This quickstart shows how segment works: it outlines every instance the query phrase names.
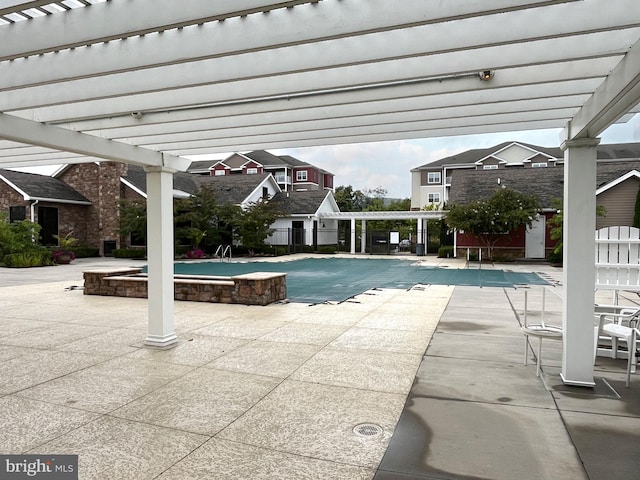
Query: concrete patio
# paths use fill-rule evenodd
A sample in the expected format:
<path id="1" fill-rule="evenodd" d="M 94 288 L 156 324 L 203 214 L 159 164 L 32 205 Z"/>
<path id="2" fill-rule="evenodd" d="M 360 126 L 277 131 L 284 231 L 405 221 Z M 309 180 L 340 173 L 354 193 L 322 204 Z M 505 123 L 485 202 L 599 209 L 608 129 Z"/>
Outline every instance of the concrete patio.
<path id="1" fill-rule="evenodd" d="M 531 349 L 529 366 L 523 366 L 524 339 L 520 332 L 525 288 L 509 289 L 427 285 L 407 290 L 371 290 L 339 305 L 276 304 L 265 307 L 175 302 L 175 315 L 179 344 L 168 351 L 142 347 L 147 327 L 147 300 L 86 296 L 73 286 L 81 286 L 83 269 L 137 263 L 129 260 L 81 259 L 71 265 L 24 270 L 0 269 L 0 294 L 0 453 L 78 454 L 81 479 L 503 479 L 588 479 L 633 478 L 640 469 L 640 375 L 633 376 L 631 388 L 624 388 L 624 360 L 597 359 L 596 389 L 565 388 L 558 376 L 562 351 L 558 342 L 546 342 L 543 347 L 543 375 L 537 379 Z M 562 270 L 540 264 L 522 265 L 508 264 L 494 267 L 540 273 L 554 283 L 560 280 Z M 529 288 L 529 309 L 533 319 L 540 307 L 541 288 Z M 548 294 L 548 319 L 560 321 L 560 299 Z M 365 423 L 381 427 L 377 435 L 357 435 L 353 428 Z M 464 267 L 462 260 L 446 260 L 447 267 Z M 441 260 L 422 256 L 423 261 L 435 266 Z M 638 301 L 629 294 L 623 301 Z M 377 433 L 375 427 L 360 432 Z M 562 295 L 561 284 L 553 288 Z"/>

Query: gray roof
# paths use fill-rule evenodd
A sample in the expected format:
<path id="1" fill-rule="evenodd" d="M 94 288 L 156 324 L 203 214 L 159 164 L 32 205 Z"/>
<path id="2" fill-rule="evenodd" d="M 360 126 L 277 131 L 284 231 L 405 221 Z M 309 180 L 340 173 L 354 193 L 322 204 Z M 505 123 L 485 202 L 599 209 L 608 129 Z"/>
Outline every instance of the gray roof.
<path id="1" fill-rule="evenodd" d="M 4 178 L 22 192 L 27 195 L 29 200 L 45 200 L 53 202 L 91 205 L 91 201 L 62 181 L 51 176 L 0 169 L 0 177 Z"/>
<path id="2" fill-rule="evenodd" d="M 201 177 L 194 175 L 182 172 L 178 172 L 173 175 L 174 190 L 180 190 L 192 194 L 196 192 L 198 187 L 195 181 Z M 127 174 L 124 178 L 138 189 L 141 191 L 146 193 L 146 174 L 141 166 L 129 165 L 128 168 Z"/>
<path id="3" fill-rule="evenodd" d="M 330 192 L 327 190 L 310 190 L 306 191 L 297 191 L 281 192 L 275 195 L 272 201 L 278 206 L 280 210 L 290 215 L 301 214 L 314 214 L 320 207 L 327 196 Z"/>
<path id="4" fill-rule="evenodd" d="M 258 162 L 266 167 L 284 167 L 307 166 L 309 164 L 289 156 L 277 156 L 263 150 L 258 150 L 243 154 L 246 156 Z"/>
<path id="5" fill-rule="evenodd" d="M 464 204 L 475 200 L 487 198 L 498 188 L 502 186 L 511 188 L 521 193 L 536 196 L 542 208 L 552 208 L 552 198 L 563 198 L 564 180 L 564 167 L 560 165 L 555 167 L 541 168 L 537 169 L 518 167 L 490 170 L 461 169 L 451 171 L 451 184 L 449 204 Z M 618 161 L 600 160 L 597 166 L 597 172 L 596 189 L 603 186 L 633 170 L 640 170 L 640 160 L 630 161 Z"/>
<path id="6" fill-rule="evenodd" d="M 563 158 L 563 151 L 559 148 L 553 148 L 543 147 L 522 142 L 508 141 L 488 148 L 468 150 L 436 161 L 425 164 L 412 170 L 413 171 L 427 169 L 434 167 L 441 167 L 445 165 L 473 164 L 479 160 L 497 152 L 512 144 L 516 143 L 523 146 L 539 152 L 544 153 L 554 158 Z"/>
<path id="7" fill-rule="evenodd" d="M 194 176 L 193 179 L 198 187 L 205 186 L 212 189 L 215 193 L 218 201 L 223 204 L 230 204 L 239 205 L 271 174 L 262 172 L 261 174 L 246 175 L 242 174 L 218 176 Z"/>
<path id="8" fill-rule="evenodd" d="M 563 159 L 564 155 L 560 148 L 552 147 L 543 147 L 527 143 L 510 141 L 499 144 L 488 148 L 468 150 L 436 161 L 425 164 L 412 170 L 412 171 L 423 170 L 427 170 L 434 167 L 438 168 L 447 165 L 473 164 L 479 160 L 499 151 L 511 144 L 516 143 L 548 155 L 554 158 Z M 627 143 L 623 144 L 603 144 L 598 146 L 597 155 L 598 159 L 636 159 L 640 158 L 640 143 Z"/>
<path id="9" fill-rule="evenodd" d="M 251 175 L 245 175 L 239 174 L 233 175 L 215 176 L 207 175 L 205 176 L 178 172 L 173 175 L 174 181 L 173 190 L 180 190 L 192 194 L 196 193 L 201 186 L 205 185 L 212 189 L 216 194 L 217 200 L 222 204 L 228 203 L 237 205 L 242 203 L 270 174 L 266 173 Z M 146 174 L 142 168 L 137 166 L 129 166 L 128 173 L 125 179 L 140 190 L 146 193 Z"/>
<path id="10" fill-rule="evenodd" d="M 207 172 L 214 165 L 220 161 L 220 159 L 216 159 L 214 160 L 210 160 L 192 161 L 186 172 Z"/>
<path id="11" fill-rule="evenodd" d="M 455 170 L 451 172 L 451 185 L 449 203 L 461 205 L 473 201 L 490 197 L 496 190 L 502 187 L 508 187 L 521 193 L 535 196 L 542 208 L 551 207 L 553 198 L 562 198 L 563 192 L 563 167 L 552 167 L 535 169 L 520 167 L 491 170 L 477 170 L 471 169 Z"/>

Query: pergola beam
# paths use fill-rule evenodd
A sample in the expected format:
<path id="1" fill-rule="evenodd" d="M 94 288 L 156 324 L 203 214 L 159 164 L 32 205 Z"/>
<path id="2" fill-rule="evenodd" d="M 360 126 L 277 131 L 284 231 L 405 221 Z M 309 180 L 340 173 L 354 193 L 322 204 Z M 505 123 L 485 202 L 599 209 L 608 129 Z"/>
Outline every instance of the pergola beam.
<path id="1" fill-rule="evenodd" d="M 137 0 L 133 2 L 107 2 L 70 10 L 62 14 L 55 14 L 12 25 L 12 42 L 0 44 L 0 60 L 11 59 L 122 38 L 211 21 L 219 20 L 306 3 L 310 0 L 293 0 L 276 2 L 261 0 L 191 0 L 187 2 L 177 2 L 173 0 Z M 14 2 L 9 0 L 7 8 L 0 4 L 0 13 L 25 9 L 32 7 L 31 2 Z M 43 28 L 47 30 L 47 35 L 42 35 Z"/>
<path id="2" fill-rule="evenodd" d="M 160 34 L 98 44 L 15 61 L 0 79 L 0 90 L 42 85 L 111 74 L 184 63 L 276 48 L 280 58 L 307 58 L 306 50 L 313 48 L 309 43 L 323 41 L 319 48 L 333 55 L 347 53 L 352 57 L 366 59 L 367 55 L 390 59 L 410 55 L 431 55 L 536 40 L 635 27 L 639 22 L 627 13 L 635 4 L 635 0 L 620 0 L 611 4 L 606 15 L 594 15 L 577 4 L 561 4 L 545 7 L 544 14 L 548 19 L 543 30 L 533 19 L 542 14 L 537 9 L 458 19 L 443 23 L 420 25 L 407 29 L 398 29 L 398 24 L 429 22 L 443 14 L 442 8 L 433 9 L 427 0 L 412 0 L 400 10 L 400 18 L 394 14 L 398 7 L 387 0 L 350 1 L 339 8 L 333 8 L 330 1 L 298 8 L 276 10 L 267 15 L 236 18 L 189 28 L 169 30 Z M 451 31 L 483 31 L 488 21 L 493 24 L 493 32 L 491 36 L 450 35 Z M 315 25 L 313 29 L 300 30 L 300 25 Z M 354 61 L 342 60 L 340 64 L 350 64 Z M 253 67 L 258 63 L 252 61 L 247 63 Z"/>
<path id="3" fill-rule="evenodd" d="M 15 41 L 0 45 L 0 60 L 11 59 L 154 32 L 162 30 L 243 16 L 249 27 L 253 27 L 249 14 L 311 3 L 310 8 L 316 8 L 315 2 L 307 0 L 293 0 L 276 2 L 260 0 L 191 0 L 187 2 L 177 2 L 173 0 L 138 0 L 134 2 L 109 2 L 67 12 L 63 15 L 53 15 L 13 26 L 12 36 Z M 334 31 L 339 24 L 345 24 L 343 36 L 356 29 L 348 18 L 356 19 L 355 25 L 360 24 L 360 30 L 390 29 L 389 18 L 394 18 L 394 27 L 438 22 L 459 18 L 503 12 L 549 4 L 549 0 L 493 0 L 489 8 L 481 2 L 467 2 L 463 5 L 435 0 L 403 0 L 402 9 L 395 4 L 384 0 L 353 0 L 346 5 L 338 0 L 323 0 L 327 5 L 324 10 L 346 13 L 336 23 L 323 20 L 319 23 L 298 23 L 298 33 L 318 31 L 321 39 L 324 23 L 332 24 Z M 8 6 L 4 8 L 0 2 L 0 14 L 18 10 L 28 3 L 3 0 Z M 387 17 L 375 16 L 376 22 L 369 21 L 361 14 L 364 9 L 373 12 L 377 10 Z M 278 38 L 278 30 L 270 30 L 269 37 Z M 266 36 L 255 35 L 264 44 Z M 40 35 L 44 28 L 48 31 L 46 36 Z M 314 25 L 313 29 L 306 28 L 307 25 Z"/>
<path id="4" fill-rule="evenodd" d="M 187 132 L 127 138 L 121 140 L 125 142 L 143 146 L 152 144 L 154 149 L 165 150 L 173 150 L 175 145 L 190 144 L 197 146 L 216 144 L 219 140 L 228 141 L 233 139 L 269 136 L 277 140 L 283 136 L 290 136 L 294 140 L 300 135 L 311 138 L 333 132 L 337 137 L 342 134 L 352 135 L 354 131 L 368 130 L 372 133 L 433 128 L 453 128 L 457 126 L 515 122 L 551 118 L 562 119 L 570 117 L 578 110 L 579 104 L 574 103 L 563 108 L 562 101 L 558 100 L 554 106 L 548 102 L 539 108 L 532 106 L 518 109 L 517 105 L 524 105 L 529 102 L 514 102 L 510 105 L 500 105 L 495 109 L 478 107 L 473 117 L 464 114 L 465 108 L 455 108 L 432 111 L 410 111 L 321 119 L 278 122 L 265 125 L 235 126 L 229 128 L 211 129 L 194 132 Z"/>
<path id="5" fill-rule="evenodd" d="M 609 126 L 632 109 L 637 106 L 640 101 L 640 41 L 637 41 L 611 73 L 595 91 L 591 97 L 569 122 L 563 133 L 563 141 L 583 138 L 595 138 Z"/>
<path id="6" fill-rule="evenodd" d="M 420 138 L 429 138 L 492 133 L 524 131 L 546 129 L 556 129 L 561 130 L 563 124 L 561 120 L 543 120 L 515 123 L 475 126 L 463 126 L 454 130 L 447 128 L 442 129 L 416 130 L 388 133 L 363 134 L 359 135 L 295 140 L 277 141 L 270 140 L 259 142 L 255 139 L 247 143 L 240 143 L 240 138 L 228 144 L 202 148 L 183 148 L 174 152 L 186 156 L 225 153 L 236 151 L 264 150 L 338 145 L 405 140 Z"/>
<path id="7" fill-rule="evenodd" d="M 479 82 L 476 72 L 489 69 L 502 70 L 523 65 L 522 44 L 513 44 L 436 54 L 424 58 L 408 46 L 415 44 L 414 37 L 406 37 L 405 44 L 389 43 L 375 49 L 358 37 L 350 47 L 351 39 L 341 39 L 335 49 L 326 47 L 323 43 L 296 46 L 142 70 L 21 89 L 19 96 L 13 91 L 0 92 L 0 110 L 5 112 L 81 102 L 110 102 L 114 98 L 126 104 L 128 112 L 142 110 L 136 107 L 136 99 L 151 95 L 160 106 L 168 100 L 158 100 L 183 90 L 196 91 L 212 89 L 223 95 L 238 82 L 250 80 L 276 84 L 269 95 L 282 95 L 294 92 L 322 91 L 429 78 L 442 78 L 473 74 Z M 537 64 L 572 61 L 581 59 L 622 55 L 637 40 L 640 28 L 615 31 L 609 31 L 580 36 L 534 41 L 527 44 L 528 54 L 535 58 Z M 262 96 L 250 90 L 242 93 L 245 99 Z M 193 99 L 192 105 L 204 104 L 206 100 Z M 412 52 L 408 57 L 402 59 L 402 52 Z M 123 113 L 114 106 L 112 113 Z"/>
<path id="8" fill-rule="evenodd" d="M 72 152 L 104 159 L 146 166 L 170 167 L 185 171 L 191 161 L 179 157 L 97 137 L 53 126 L 14 117 L 0 112 L 0 137 L 12 141 Z"/>

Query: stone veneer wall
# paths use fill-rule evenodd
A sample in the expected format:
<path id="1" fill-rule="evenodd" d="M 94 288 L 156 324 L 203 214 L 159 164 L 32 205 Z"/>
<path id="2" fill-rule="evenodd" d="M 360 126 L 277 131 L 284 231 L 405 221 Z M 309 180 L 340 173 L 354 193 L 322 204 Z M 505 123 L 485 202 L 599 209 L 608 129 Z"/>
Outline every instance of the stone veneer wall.
<path id="1" fill-rule="evenodd" d="M 71 165 L 58 177 L 92 202 L 87 215 L 87 236 L 86 243 L 92 246 L 99 247 L 102 255 L 103 240 L 115 240 L 120 246 L 119 230 L 119 211 L 116 205 L 122 196 L 122 190 L 120 176 L 126 176 L 127 165 L 114 162 L 100 162 Z"/>
<path id="2" fill-rule="evenodd" d="M 251 305 L 267 305 L 273 302 L 286 299 L 286 273 L 255 272 L 231 277 L 175 277 L 174 282 L 174 299 L 179 300 L 218 303 L 229 303 Z M 106 271 L 84 271 L 84 295 L 90 295 L 119 296 L 124 297 L 147 298 L 147 276 L 136 276 L 142 269 L 117 269 Z"/>

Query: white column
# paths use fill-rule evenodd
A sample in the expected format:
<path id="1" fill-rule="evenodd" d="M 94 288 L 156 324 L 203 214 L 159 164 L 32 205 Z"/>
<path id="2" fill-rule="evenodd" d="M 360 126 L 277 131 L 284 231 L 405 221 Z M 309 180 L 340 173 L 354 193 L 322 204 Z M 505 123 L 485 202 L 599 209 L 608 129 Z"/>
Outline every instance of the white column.
<path id="1" fill-rule="evenodd" d="M 147 195 L 147 245 L 148 267 L 148 333 L 145 341 L 145 345 L 161 347 L 168 346 L 178 341 L 175 332 L 173 313 L 174 301 L 174 269 L 173 200 L 173 170 L 161 167 L 146 167 Z"/>
<path id="2" fill-rule="evenodd" d="M 564 169 L 563 238 L 563 280 L 565 291 L 563 302 L 563 353 L 561 378 L 565 384 L 583 386 L 594 386 L 593 370 L 594 358 L 594 314 L 596 195 L 596 155 L 599 139 L 586 138 L 563 142 L 562 147 L 565 159 Z"/>
<path id="3" fill-rule="evenodd" d="M 365 252 L 367 234 L 366 229 L 366 220 L 362 219 L 364 220 L 361 220 L 361 247 L 360 252 L 364 254 Z"/>
<path id="4" fill-rule="evenodd" d="M 351 218 L 351 245 L 350 252 L 351 254 L 355 254 L 356 250 L 356 222 L 355 218 Z"/>

